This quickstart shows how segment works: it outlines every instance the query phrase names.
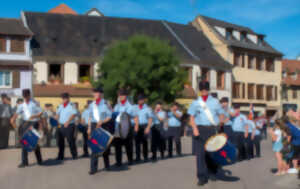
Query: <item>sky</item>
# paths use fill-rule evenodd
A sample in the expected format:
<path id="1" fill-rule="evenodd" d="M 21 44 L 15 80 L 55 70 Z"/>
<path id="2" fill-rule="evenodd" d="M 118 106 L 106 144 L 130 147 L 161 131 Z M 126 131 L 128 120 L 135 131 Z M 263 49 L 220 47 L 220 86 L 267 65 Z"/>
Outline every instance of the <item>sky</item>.
<path id="1" fill-rule="evenodd" d="M 266 34 L 266 40 L 274 47 L 285 55 L 285 58 L 295 59 L 300 53 L 300 0 L 8 0 L 1 0 L 0 17 L 11 17 L 16 18 L 20 17 L 20 12 L 24 11 L 45 12 L 61 3 L 65 3 L 80 14 L 87 12 L 91 8 L 98 8 L 105 16 L 128 17 L 165 20 L 186 24 L 194 19 L 199 14 L 212 17 L 252 28 L 256 33 Z"/>

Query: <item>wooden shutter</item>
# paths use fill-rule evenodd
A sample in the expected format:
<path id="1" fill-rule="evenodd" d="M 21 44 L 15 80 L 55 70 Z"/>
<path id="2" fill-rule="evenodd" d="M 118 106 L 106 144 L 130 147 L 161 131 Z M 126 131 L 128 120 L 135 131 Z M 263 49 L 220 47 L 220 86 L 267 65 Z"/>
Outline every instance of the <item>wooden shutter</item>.
<path id="1" fill-rule="evenodd" d="M 6 39 L 2 36 L 0 36 L 0 52 L 6 52 Z"/>
<path id="2" fill-rule="evenodd" d="M 25 51 L 25 42 L 23 38 L 19 38 L 15 37 L 16 38 L 12 38 L 11 41 L 11 52 L 24 53 Z"/>
<path id="3" fill-rule="evenodd" d="M 13 71 L 12 74 L 12 87 L 15 88 L 20 88 L 20 72 L 18 71 Z"/>

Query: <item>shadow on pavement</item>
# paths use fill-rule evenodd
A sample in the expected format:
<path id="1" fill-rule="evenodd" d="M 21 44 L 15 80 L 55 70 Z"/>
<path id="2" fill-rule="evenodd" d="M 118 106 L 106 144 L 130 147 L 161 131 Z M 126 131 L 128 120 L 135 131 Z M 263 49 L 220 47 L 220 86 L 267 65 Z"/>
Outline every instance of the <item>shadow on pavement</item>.
<path id="1" fill-rule="evenodd" d="M 219 180 L 227 182 L 236 182 L 240 180 L 240 178 L 235 176 L 232 176 L 232 172 L 228 170 L 222 169 L 220 169 L 217 174 L 216 176 L 218 181 Z"/>
<path id="2" fill-rule="evenodd" d="M 51 159 L 47 159 L 49 160 L 45 160 L 43 163 L 43 166 L 55 166 L 63 164 L 63 161 L 61 160 Z"/>

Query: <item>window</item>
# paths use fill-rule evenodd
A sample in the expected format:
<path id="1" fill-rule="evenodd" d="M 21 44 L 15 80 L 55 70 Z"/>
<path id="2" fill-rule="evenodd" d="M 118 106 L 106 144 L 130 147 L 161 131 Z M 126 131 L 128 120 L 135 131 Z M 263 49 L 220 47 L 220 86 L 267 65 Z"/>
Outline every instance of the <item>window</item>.
<path id="1" fill-rule="evenodd" d="M 245 84 L 243 82 L 242 87 L 242 98 L 245 99 L 246 97 Z"/>
<path id="2" fill-rule="evenodd" d="M 83 65 L 79 65 L 79 81 L 84 83 L 87 82 L 89 83 L 92 75 L 92 66 L 88 64 L 81 64 Z"/>
<path id="3" fill-rule="evenodd" d="M 277 101 L 278 97 L 278 90 L 277 86 L 275 86 L 274 95 L 274 100 Z"/>
<path id="4" fill-rule="evenodd" d="M 6 38 L 4 36 L 0 36 L 0 52 L 6 52 Z"/>
<path id="5" fill-rule="evenodd" d="M 256 62 L 256 70 L 263 70 L 264 68 L 264 58 L 262 57 L 257 57 Z"/>
<path id="6" fill-rule="evenodd" d="M 228 28 L 226 28 L 226 39 L 228 40 L 232 39 L 232 29 Z"/>
<path id="7" fill-rule="evenodd" d="M 0 71 L 0 87 L 3 88 L 8 88 L 12 87 L 12 76 L 11 72 L 7 71 Z"/>
<path id="8" fill-rule="evenodd" d="M 201 79 L 203 80 L 210 81 L 210 73 L 209 75 L 210 72 L 208 68 L 203 68 L 201 69 L 202 75 Z"/>
<path id="9" fill-rule="evenodd" d="M 237 66 L 244 67 L 244 54 L 238 53 L 234 53 L 234 65 Z"/>
<path id="10" fill-rule="evenodd" d="M 258 36 L 258 40 L 257 43 L 259 46 L 263 46 L 264 36 Z"/>
<path id="11" fill-rule="evenodd" d="M 295 89 L 293 89 L 292 92 L 293 99 L 297 99 L 298 97 L 297 90 Z"/>
<path id="12" fill-rule="evenodd" d="M 232 92 L 233 98 L 241 98 L 240 91 L 240 86 L 241 84 L 237 82 L 235 82 L 233 83 Z"/>
<path id="13" fill-rule="evenodd" d="M 224 89 L 225 87 L 225 73 L 222 71 L 218 71 L 217 74 L 217 88 L 220 89 Z"/>
<path id="14" fill-rule="evenodd" d="M 274 66 L 274 59 L 272 58 L 267 58 L 266 63 L 266 71 L 272 72 L 276 71 L 273 69 L 275 69 Z"/>
<path id="15" fill-rule="evenodd" d="M 254 99 L 255 97 L 255 93 L 254 95 L 255 91 L 254 93 L 255 89 L 255 85 L 253 84 L 248 84 L 248 99 Z"/>
<path id="16" fill-rule="evenodd" d="M 295 72 L 294 71 L 291 75 L 291 76 L 293 80 L 297 80 L 298 76 L 299 75 Z"/>
<path id="17" fill-rule="evenodd" d="M 245 32 L 241 32 L 240 37 L 240 41 L 241 41 L 245 42 L 246 40 L 247 33 Z"/>
<path id="18" fill-rule="evenodd" d="M 266 95 L 267 101 L 270 101 L 275 100 L 274 89 L 274 87 L 272 86 L 268 86 L 266 87 L 267 93 L 267 97 Z"/>
<path id="19" fill-rule="evenodd" d="M 248 68 L 251 69 L 255 69 L 255 57 L 251 55 L 249 55 L 248 58 Z"/>
<path id="20" fill-rule="evenodd" d="M 20 38 L 14 37 L 16 38 L 12 38 L 11 41 L 11 52 L 20 53 L 24 53 L 25 51 L 25 42 L 24 38 Z"/>
<path id="21" fill-rule="evenodd" d="M 257 96 L 256 96 L 258 100 L 263 100 L 264 98 L 264 86 L 262 85 L 257 85 L 257 92 L 256 90 L 257 95 L 256 93 Z"/>
<path id="22" fill-rule="evenodd" d="M 287 72 L 285 71 L 282 72 L 282 77 L 285 78 L 287 77 Z"/>
<path id="23" fill-rule="evenodd" d="M 63 80 L 63 65 L 65 64 L 55 63 L 49 63 L 49 72 L 48 79 L 50 83 L 55 83 L 57 84 L 62 82 Z"/>

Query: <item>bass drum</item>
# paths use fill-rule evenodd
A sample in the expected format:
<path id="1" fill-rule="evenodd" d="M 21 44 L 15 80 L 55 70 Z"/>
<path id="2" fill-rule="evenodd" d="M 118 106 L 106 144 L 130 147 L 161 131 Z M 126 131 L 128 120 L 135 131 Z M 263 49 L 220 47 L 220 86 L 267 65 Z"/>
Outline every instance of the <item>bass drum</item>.
<path id="1" fill-rule="evenodd" d="M 209 154 L 216 164 L 221 165 L 228 165 L 233 164 L 236 162 L 237 158 L 237 151 L 234 145 L 229 142 L 227 138 L 226 134 L 218 134 L 211 137 L 207 140 L 205 145 L 205 149 Z"/>

